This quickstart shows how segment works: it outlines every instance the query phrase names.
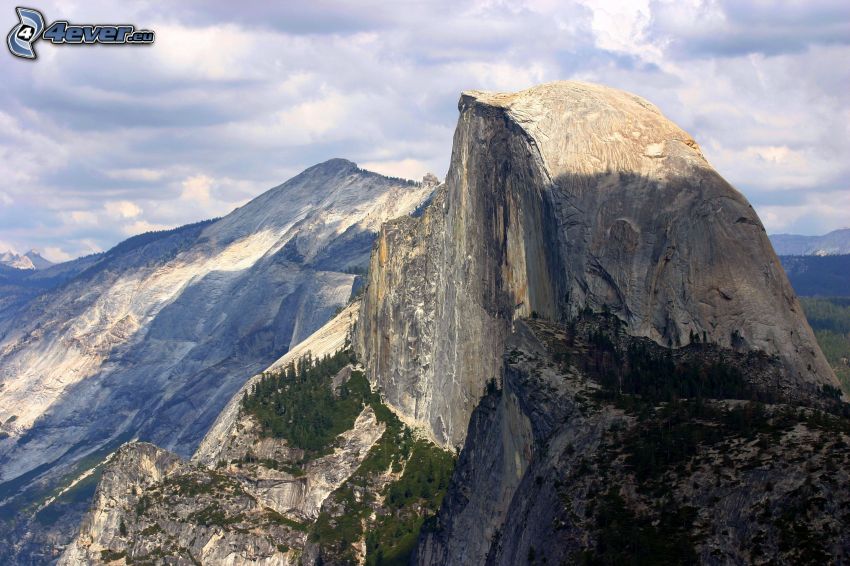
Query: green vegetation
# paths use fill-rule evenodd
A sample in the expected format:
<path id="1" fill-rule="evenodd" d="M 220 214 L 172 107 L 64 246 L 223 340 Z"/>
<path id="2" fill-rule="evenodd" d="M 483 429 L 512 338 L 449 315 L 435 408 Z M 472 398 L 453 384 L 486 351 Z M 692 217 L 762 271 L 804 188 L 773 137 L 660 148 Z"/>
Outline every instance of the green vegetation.
<path id="1" fill-rule="evenodd" d="M 371 505 L 375 500 L 375 493 L 369 488 L 371 479 L 378 474 L 390 471 L 397 473 L 401 471 L 404 463 L 410 452 L 413 442 L 411 433 L 392 412 L 383 405 L 378 398 L 370 399 L 377 418 L 386 426 L 385 432 L 373 447 L 354 474 L 329 497 L 343 512 L 332 514 L 323 510 L 315 524 L 310 536 L 312 540 L 339 552 L 344 552 L 351 543 L 361 538 L 363 534 L 362 523 L 372 512 Z M 363 492 L 362 497 L 354 492 Z"/>
<path id="2" fill-rule="evenodd" d="M 203 494 L 208 494 L 223 493 L 227 491 L 238 493 L 242 493 L 241 485 L 237 481 L 217 472 L 207 472 L 204 470 L 197 474 L 178 475 L 167 478 L 164 483 L 164 487 L 176 494 L 187 497 L 196 497 Z"/>
<path id="3" fill-rule="evenodd" d="M 187 518 L 188 521 L 199 525 L 208 526 L 214 526 L 212 525 L 223 526 L 239 523 L 243 520 L 243 516 L 239 514 L 232 516 L 228 516 L 227 513 L 216 504 L 211 504 L 196 512 L 191 513 Z"/>
<path id="4" fill-rule="evenodd" d="M 123 551 L 119 552 L 113 551 L 109 549 L 105 549 L 101 551 L 101 560 L 107 563 L 125 558 L 126 552 Z"/>
<path id="5" fill-rule="evenodd" d="M 294 446 L 304 449 L 311 458 L 326 452 L 340 433 L 351 429 L 356 418 L 366 405 L 372 406 L 377 419 L 387 427 L 353 475 L 329 497 L 316 523 L 309 528 L 270 511 L 267 520 L 301 530 L 309 529 L 310 540 L 320 544 L 324 558 L 341 563 L 354 561 L 352 543 L 366 539 L 366 563 L 370 565 L 407 564 L 414 549 L 424 522 L 435 515 L 446 492 L 455 463 L 453 455 L 423 439 L 416 439 L 411 432 L 371 389 L 363 372 L 353 371 L 348 381 L 334 392 L 332 378 L 354 359 L 348 349 L 318 360 L 306 356 L 278 373 L 264 375 L 242 399 L 242 408 L 260 423 L 261 435 L 286 439 Z M 298 466 L 263 460 L 263 465 L 298 475 L 304 474 Z M 202 518 L 212 521 L 222 519 L 211 512 Z M 249 454 L 239 463 L 261 461 Z"/>
<path id="6" fill-rule="evenodd" d="M 337 557 L 339 562 L 353 561 L 350 544 L 365 537 L 367 549 L 366 564 L 372 565 L 408 564 L 424 522 L 435 515 L 446 492 L 455 463 L 454 456 L 425 440 L 414 438 L 410 430 L 379 399 L 375 393 L 368 400 L 380 422 L 386 424 L 386 430 L 353 475 L 329 497 L 331 503 L 320 515 L 311 532 L 310 540 L 320 543 L 327 554 Z M 387 472 L 402 475 L 381 489 L 379 478 Z M 383 505 L 378 505 L 378 494 L 384 497 Z M 327 508 L 336 508 L 331 513 Z"/>
<path id="7" fill-rule="evenodd" d="M 696 516 L 696 510 L 690 507 L 680 507 L 671 502 L 659 510 L 658 521 L 651 516 L 636 515 L 625 503 L 618 490 L 612 487 L 596 501 L 596 511 L 597 542 L 594 551 L 582 553 L 575 562 L 590 565 L 620 565 L 697 564 L 697 557 L 689 531 Z"/>
<path id="8" fill-rule="evenodd" d="M 158 523 L 155 523 L 142 530 L 140 534 L 144 537 L 150 537 L 162 532 L 164 532 Z"/>
<path id="9" fill-rule="evenodd" d="M 424 440 L 416 440 L 411 455 L 405 466 L 403 475 L 398 481 L 389 485 L 385 493 L 385 512 L 378 517 L 377 523 L 370 531 L 366 538 L 367 550 L 367 565 L 407 564 L 418 540 L 419 533 L 426 518 L 436 514 L 449 485 L 455 462 L 451 454 Z"/>
<path id="10" fill-rule="evenodd" d="M 663 474 L 696 457 L 703 448 L 736 439 L 760 439 L 761 444 L 775 444 L 783 432 L 802 422 L 814 427 L 839 431 L 845 420 L 816 410 L 786 408 L 768 413 L 762 403 L 750 402 L 730 407 L 721 404 L 707 403 L 700 399 L 666 403 L 638 415 L 637 426 L 618 440 L 626 456 L 626 464 L 638 481 L 641 491 L 652 492 L 656 495 L 667 493 L 668 484 L 663 480 Z"/>
<path id="11" fill-rule="evenodd" d="M 239 467 L 245 463 L 257 463 L 269 469 L 280 470 L 296 477 L 300 477 L 305 475 L 304 469 L 296 465 L 267 458 L 258 458 L 249 451 L 243 458 L 231 460 L 231 463 Z M 221 461 L 217 464 L 217 468 L 221 468 L 225 466 L 225 461 Z"/>
<path id="12" fill-rule="evenodd" d="M 596 403 L 585 407 L 595 411 L 611 404 L 627 412 L 627 420 L 611 424 L 598 451 L 578 459 L 558 491 L 566 506 L 565 514 L 583 522 L 571 504 L 577 483 L 588 487 L 584 520 L 593 537 L 593 546 L 572 556 L 573 562 L 583 564 L 689 564 L 697 562 L 697 546 L 705 535 L 702 524 L 695 524 L 696 509 L 715 502 L 742 484 L 758 485 L 758 474 L 778 474 L 773 467 L 800 466 L 809 475 L 803 484 L 789 491 L 772 481 L 764 482 L 765 499 L 745 545 L 753 558 L 765 555 L 767 537 L 771 536 L 790 563 L 829 563 L 833 541 L 844 511 L 825 521 L 825 507 L 844 480 L 835 472 L 847 464 L 845 435 L 850 434 L 850 421 L 837 389 L 824 385 L 818 406 L 788 405 L 749 384 L 747 372 L 769 371 L 773 360 L 761 355 L 730 352 L 693 333 L 690 345 L 672 352 L 642 339 L 622 336 L 602 313 L 569 325 L 548 347 L 552 362 L 579 367 L 603 387 L 594 396 Z M 847 332 L 843 320 L 850 302 L 815 300 L 811 318 L 831 332 Z M 800 428 L 817 439 L 797 446 L 795 433 Z M 788 459 L 777 461 L 776 453 L 788 454 Z M 529 549 L 528 561 L 541 552 Z M 571 445 L 565 453 L 576 454 Z"/>
<path id="13" fill-rule="evenodd" d="M 243 396 L 242 407 L 245 412 L 254 416 L 259 423 L 264 436 L 284 438 L 293 445 L 314 454 L 326 451 L 338 434 L 350 429 L 371 393 L 368 383 L 362 372 L 353 372 L 348 382 L 340 386 L 337 394 L 331 389 L 332 377 L 353 360 L 348 350 L 342 350 L 331 356 L 327 356 L 319 360 L 313 360 L 309 355 L 291 364 L 283 371 L 273 374 L 266 374 Z"/>
<path id="14" fill-rule="evenodd" d="M 584 358 L 584 369 L 596 377 L 605 389 L 603 397 L 639 396 L 643 400 L 651 402 L 668 402 L 678 398 L 701 398 L 752 399 L 758 397 L 757 392 L 748 384 L 741 371 L 733 365 L 722 362 L 704 362 L 697 356 L 693 359 L 674 358 L 673 350 L 658 347 L 647 340 L 631 339 L 624 354 L 607 334 L 601 331 L 595 331 L 590 334 L 588 342 L 590 347 L 589 355 Z M 688 348 L 714 348 L 717 346 L 696 344 Z"/>
<path id="15" fill-rule="evenodd" d="M 791 283 L 798 296 L 839 297 L 850 297 L 850 254 L 842 255 L 818 256 L 781 256 L 780 259 Z"/>
<path id="16" fill-rule="evenodd" d="M 796 564 L 827 564 L 831 562 L 831 556 L 826 547 L 821 533 L 811 525 L 811 517 L 820 515 L 825 501 L 822 494 L 809 482 L 798 487 L 789 493 L 788 500 L 778 517 L 773 520 L 779 532 L 779 544 L 780 550 L 788 554 Z"/>
<path id="17" fill-rule="evenodd" d="M 800 297 L 809 322 L 815 332 L 818 343 L 845 391 L 850 395 L 850 298 L 812 298 Z"/>
<path id="18" fill-rule="evenodd" d="M 274 510 L 270 509 L 265 509 L 266 516 L 266 520 L 270 523 L 282 525 L 286 526 L 294 530 L 305 532 L 307 531 L 307 526 L 302 523 L 296 521 L 288 518 Z"/>
<path id="19" fill-rule="evenodd" d="M 802 297 L 800 300 L 805 310 L 806 317 L 814 330 L 827 330 L 839 334 L 850 334 L 850 297 L 836 298 L 814 298 Z"/>

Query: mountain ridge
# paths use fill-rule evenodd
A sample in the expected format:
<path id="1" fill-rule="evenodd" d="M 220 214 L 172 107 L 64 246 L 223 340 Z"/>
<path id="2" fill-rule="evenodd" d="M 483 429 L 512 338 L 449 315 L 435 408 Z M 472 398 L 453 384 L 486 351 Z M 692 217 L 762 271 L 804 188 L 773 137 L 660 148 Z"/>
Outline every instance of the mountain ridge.
<path id="1" fill-rule="evenodd" d="M 0 308 L 0 420 L 4 437 L 0 438 L 0 508 L 25 508 L 24 501 L 36 500 L 84 459 L 132 438 L 149 439 L 184 456 L 190 455 L 222 408 L 243 381 L 316 330 L 349 300 L 360 267 L 367 261 L 374 236 L 383 220 L 412 212 L 433 188 L 409 181 L 402 182 L 361 170 L 348 160 L 332 160 L 313 167 L 217 221 L 199 223 L 156 234 L 138 236 L 114 247 L 111 251 L 63 266 L 71 272 L 54 287 L 19 297 Z"/>
<path id="2" fill-rule="evenodd" d="M 774 234 L 769 236 L 778 256 L 785 256 L 814 255 L 822 256 L 850 254 L 850 228 L 843 228 L 818 236 L 809 236 L 790 234 Z"/>
<path id="3" fill-rule="evenodd" d="M 33 249 L 27 252 L 19 255 L 11 251 L 0 252 L 0 265 L 21 270 L 41 270 L 46 269 L 56 264 L 46 259 Z"/>
<path id="4" fill-rule="evenodd" d="M 334 225 L 352 255 L 369 259 L 364 295 L 299 346 L 278 363 L 269 363 L 234 393 L 200 443 L 192 465 L 148 443 L 128 443 L 105 472 L 82 530 L 62 558 L 64 563 L 152 560 L 167 555 L 188 563 L 289 564 L 381 563 L 384 559 L 420 564 L 619 563 L 631 558 L 668 563 L 774 561 L 820 562 L 850 555 L 849 537 L 839 526 L 847 504 L 845 464 L 850 412 L 757 215 L 745 198 L 711 168 L 694 140 L 643 98 L 608 87 L 563 81 L 512 93 L 463 92 L 446 182 L 424 193 L 410 214 L 382 219 L 369 249 L 343 225 Z M 208 243 L 238 241 L 243 225 L 260 235 L 280 222 L 263 211 L 204 231 Z M 291 264 L 326 261 L 314 235 L 325 233 L 321 225 L 303 240 L 289 237 L 273 254 Z M 295 207 L 326 211 L 312 195 L 296 191 Z M 308 426 L 343 432 L 328 442 Z M 340 458 L 338 473 L 327 475 L 327 458 Z M 291 403 L 307 398 L 303 421 Z M 314 359 L 311 349 L 335 355 Z"/>

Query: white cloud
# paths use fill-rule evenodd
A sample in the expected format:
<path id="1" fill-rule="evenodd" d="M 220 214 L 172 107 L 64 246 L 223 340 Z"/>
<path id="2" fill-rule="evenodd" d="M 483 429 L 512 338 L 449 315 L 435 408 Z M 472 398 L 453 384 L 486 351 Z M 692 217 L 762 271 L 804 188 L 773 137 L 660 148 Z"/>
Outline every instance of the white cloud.
<path id="1" fill-rule="evenodd" d="M 850 208 L 850 185 L 847 190 L 826 195 L 822 194 L 813 194 L 808 196 L 803 203 L 791 206 L 771 205 L 755 207 L 769 233 L 789 233 L 800 232 L 825 233 L 831 230 L 850 227 L 850 217 L 847 213 Z"/>
<path id="2" fill-rule="evenodd" d="M 143 220 L 139 220 L 127 225 L 123 226 L 123 233 L 127 236 L 131 236 L 153 231 L 167 230 L 171 227 L 167 225 L 156 224 Z"/>
<path id="3" fill-rule="evenodd" d="M 338 127 L 342 121 L 346 118 L 349 111 L 350 99 L 338 92 L 328 92 L 318 98 L 306 101 L 276 114 L 273 119 L 280 132 L 285 132 L 297 142 L 309 142 Z"/>
<path id="4" fill-rule="evenodd" d="M 158 67 L 164 72 L 182 79 L 231 80 L 256 75 L 258 69 L 250 64 L 251 59 L 256 56 L 268 34 L 256 28 L 249 30 L 233 25 L 215 25 L 201 28 L 170 24 L 160 24 L 156 26 L 157 39 L 154 54 Z"/>
<path id="5" fill-rule="evenodd" d="M 137 217 L 142 213 L 142 209 L 134 203 L 130 201 L 116 201 L 105 203 L 104 208 L 108 214 L 114 217 L 128 219 Z"/>
<path id="6" fill-rule="evenodd" d="M 161 180 L 165 175 L 165 171 L 143 168 L 129 168 L 125 169 L 121 169 L 109 170 L 104 173 L 111 179 L 119 180 L 153 182 Z"/>
<path id="7" fill-rule="evenodd" d="M 661 60 L 661 49 L 646 39 L 646 30 L 650 23 L 652 16 L 649 0 L 611 0 L 600 2 L 586 0 L 583 4 L 590 9 L 592 13 L 591 28 L 594 34 L 596 47 L 605 50 L 637 55 L 644 59 L 656 61 Z"/>
<path id="8" fill-rule="evenodd" d="M 55 263 L 59 263 L 71 260 L 75 257 L 58 247 L 46 247 L 41 251 L 41 255 L 50 261 Z"/>
<path id="9" fill-rule="evenodd" d="M 180 199 L 197 205 L 205 206 L 209 204 L 210 200 L 210 193 L 213 183 L 213 179 L 205 175 L 195 175 L 184 180 L 181 185 L 183 190 L 180 195 Z"/>
<path id="10" fill-rule="evenodd" d="M 130 233 L 174 226 L 225 213 L 304 168 L 331 157 L 346 157 L 390 175 L 418 178 L 427 170 L 443 177 L 449 161 L 459 92 L 468 89 L 513 90 L 550 80 L 572 78 L 601 82 L 645 96 L 696 138 L 720 173 L 752 199 L 768 225 L 823 232 L 850 216 L 850 204 L 833 196 L 848 188 L 840 182 L 850 177 L 846 149 L 850 144 L 850 35 L 850 15 L 843 0 L 771 4 L 725 0 L 493 1 L 298 6 L 247 1 L 251 10 L 234 11 L 230 2 L 117 3 L 100 0 L 74 4 L 45 0 L 42 7 L 50 17 L 85 22 L 126 20 L 157 30 L 157 44 L 142 48 L 92 49 L 40 46 L 36 64 L 9 60 L 4 65 L 4 87 L 0 96 L 0 238 L 20 249 L 52 247 L 73 255 L 110 247 Z"/>
<path id="11" fill-rule="evenodd" d="M 385 175 L 407 179 L 418 180 L 422 178 L 426 173 L 430 172 L 426 164 L 420 160 L 412 159 L 403 159 L 392 161 L 372 161 L 358 164 L 363 168 Z"/>
<path id="12" fill-rule="evenodd" d="M 73 210 L 64 215 L 74 224 L 86 226 L 93 226 L 99 224 L 99 218 L 97 214 L 91 211 L 79 210 Z"/>

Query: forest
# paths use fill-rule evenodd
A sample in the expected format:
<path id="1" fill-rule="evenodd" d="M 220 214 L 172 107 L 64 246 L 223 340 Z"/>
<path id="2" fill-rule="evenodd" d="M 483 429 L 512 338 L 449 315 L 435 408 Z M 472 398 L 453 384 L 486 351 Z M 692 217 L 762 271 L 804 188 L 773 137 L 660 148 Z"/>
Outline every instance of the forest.
<path id="1" fill-rule="evenodd" d="M 809 322 L 816 335 L 817 341 L 828 361 L 833 368 L 845 392 L 850 393 L 850 297 L 830 298 L 800 297 L 800 299 Z"/>

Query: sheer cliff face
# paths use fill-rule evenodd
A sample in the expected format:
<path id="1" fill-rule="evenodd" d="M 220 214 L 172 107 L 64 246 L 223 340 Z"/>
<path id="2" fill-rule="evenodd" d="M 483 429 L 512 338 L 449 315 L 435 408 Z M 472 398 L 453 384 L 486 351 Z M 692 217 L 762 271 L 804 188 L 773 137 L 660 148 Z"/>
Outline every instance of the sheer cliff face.
<path id="1" fill-rule="evenodd" d="M 582 83 L 558 82 L 514 94 L 467 92 L 461 96 L 451 164 L 444 187 L 420 219 L 407 218 L 384 226 L 372 256 L 370 276 L 357 330 L 357 346 L 373 381 L 383 389 L 389 402 L 445 445 L 462 443 L 470 414 L 489 379 L 502 375 L 499 356 L 513 318 L 535 314 L 556 320 L 570 318 L 586 306 L 598 310 L 606 306 L 626 322 L 629 334 L 648 337 L 663 345 L 684 346 L 693 334 L 736 349 L 757 349 L 780 358 L 788 371 L 778 387 L 790 397 L 821 384 L 836 384 L 760 222 L 748 201 L 712 169 L 691 137 L 664 117 L 653 105 L 628 93 Z"/>

